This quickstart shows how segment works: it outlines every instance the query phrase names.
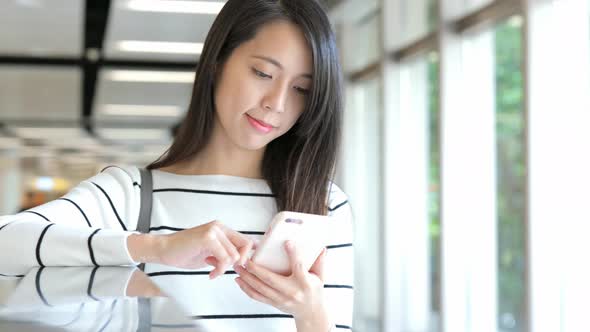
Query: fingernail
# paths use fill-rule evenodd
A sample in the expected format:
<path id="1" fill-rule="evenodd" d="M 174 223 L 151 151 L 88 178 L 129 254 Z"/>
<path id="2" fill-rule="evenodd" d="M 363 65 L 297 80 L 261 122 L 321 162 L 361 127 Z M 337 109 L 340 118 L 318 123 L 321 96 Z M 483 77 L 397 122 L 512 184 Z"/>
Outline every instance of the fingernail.
<path id="1" fill-rule="evenodd" d="M 286 241 L 285 246 L 287 247 L 285 248 L 291 249 L 292 247 L 292 242 L 290 241 Z"/>

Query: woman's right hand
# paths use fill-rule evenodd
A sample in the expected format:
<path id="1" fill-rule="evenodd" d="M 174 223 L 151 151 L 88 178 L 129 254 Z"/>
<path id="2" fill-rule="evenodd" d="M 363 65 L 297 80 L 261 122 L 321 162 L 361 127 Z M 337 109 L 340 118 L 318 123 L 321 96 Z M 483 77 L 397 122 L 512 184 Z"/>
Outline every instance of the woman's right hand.
<path id="1" fill-rule="evenodd" d="M 254 241 L 248 237 L 227 227 L 217 220 L 212 222 L 188 229 L 165 235 L 143 234 L 133 234 L 128 237 L 128 246 L 130 254 L 135 261 L 147 263 L 156 263 L 190 269 L 198 269 L 210 265 L 215 266 L 210 275 L 210 280 L 225 273 L 227 269 L 237 263 L 243 265 L 247 260 L 249 251 L 254 248 Z"/>

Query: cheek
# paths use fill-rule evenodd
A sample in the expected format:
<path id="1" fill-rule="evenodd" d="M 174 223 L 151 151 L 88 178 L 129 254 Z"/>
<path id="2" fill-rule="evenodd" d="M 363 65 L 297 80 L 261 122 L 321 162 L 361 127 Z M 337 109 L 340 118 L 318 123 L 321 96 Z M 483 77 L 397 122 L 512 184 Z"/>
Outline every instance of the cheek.
<path id="1" fill-rule="evenodd" d="M 294 124 L 304 112 L 307 103 L 305 98 L 302 97 L 298 95 L 293 97 L 291 102 L 290 103 L 290 111 L 288 116 L 290 121 L 293 125 Z"/>
<path id="2" fill-rule="evenodd" d="M 289 114 L 285 114 L 284 120 L 283 122 L 284 126 L 281 127 L 283 127 L 280 134 L 282 135 L 283 134 L 290 130 L 295 124 L 296 123 L 303 112 L 304 111 L 297 111 L 299 112 L 294 112 Z"/>
<path id="3" fill-rule="evenodd" d="M 215 95 L 215 102 L 217 110 L 221 117 L 232 117 L 247 112 L 253 104 L 253 98 L 255 94 L 250 85 L 237 81 L 227 81 L 222 83 Z"/>

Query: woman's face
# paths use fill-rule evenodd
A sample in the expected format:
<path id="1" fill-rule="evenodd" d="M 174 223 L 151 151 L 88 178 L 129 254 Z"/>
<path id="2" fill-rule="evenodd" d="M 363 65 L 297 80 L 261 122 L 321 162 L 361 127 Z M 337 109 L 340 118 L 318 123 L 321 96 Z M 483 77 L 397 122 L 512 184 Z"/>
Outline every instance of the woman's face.
<path id="1" fill-rule="evenodd" d="M 243 149 L 256 150 L 263 148 L 271 141 L 287 132 L 295 123 L 304 110 L 307 96 L 310 92 L 313 63 L 311 51 L 303 34 L 297 26 L 287 21 L 278 21 L 262 26 L 253 39 L 243 43 L 234 50 L 223 65 L 219 74 L 215 90 L 216 126 L 215 130 L 220 130 L 235 145 Z"/>

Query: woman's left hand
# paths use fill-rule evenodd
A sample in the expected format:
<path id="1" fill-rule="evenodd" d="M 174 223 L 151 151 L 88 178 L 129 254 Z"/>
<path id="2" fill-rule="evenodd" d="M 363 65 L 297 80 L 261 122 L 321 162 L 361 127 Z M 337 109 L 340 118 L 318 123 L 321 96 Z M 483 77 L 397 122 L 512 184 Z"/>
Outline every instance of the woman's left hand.
<path id="1" fill-rule="evenodd" d="M 246 269 L 238 265 L 235 266 L 235 270 L 240 276 L 235 279 L 242 290 L 252 299 L 272 306 L 286 313 L 293 315 L 297 322 L 327 322 L 326 311 L 323 294 L 324 286 L 324 261 L 326 253 L 325 247 L 308 272 L 304 269 L 296 247 L 291 241 L 287 241 L 285 245 L 291 264 L 291 275 L 286 276 L 275 273 L 249 260 L 246 265 Z"/>

